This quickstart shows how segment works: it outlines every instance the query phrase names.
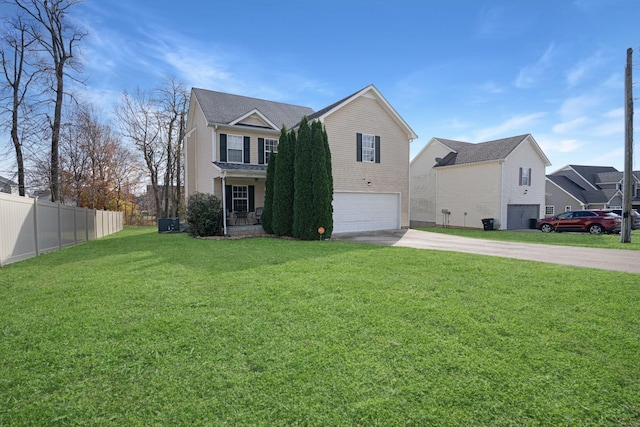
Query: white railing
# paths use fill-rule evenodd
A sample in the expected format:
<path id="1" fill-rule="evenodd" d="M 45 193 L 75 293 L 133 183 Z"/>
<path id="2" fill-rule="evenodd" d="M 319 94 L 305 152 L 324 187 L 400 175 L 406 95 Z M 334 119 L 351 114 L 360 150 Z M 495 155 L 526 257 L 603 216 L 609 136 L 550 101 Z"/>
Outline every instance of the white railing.
<path id="1" fill-rule="evenodd" d="M 109 235 L 122 230 L 123 226 L 123 212 L 104 211 L 63 205 L 46 201 L 0 193 L 0 266 L 30 258 L 48 252 Z"/>

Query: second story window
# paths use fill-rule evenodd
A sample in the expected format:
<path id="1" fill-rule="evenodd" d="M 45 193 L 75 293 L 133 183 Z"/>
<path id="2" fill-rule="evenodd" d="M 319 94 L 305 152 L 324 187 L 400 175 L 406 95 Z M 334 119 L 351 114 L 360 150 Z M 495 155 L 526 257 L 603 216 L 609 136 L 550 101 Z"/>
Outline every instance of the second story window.
<path id="1" fill-rule="evenodd" d="M 374 135 L 362 134 L 362 162 L 375 162 L 375 139 Z"/>
<path id="2" fill-rule="evenodd" d="M 380 136 L 360 133 L 356 133 L 356 158 L 357 162 L 380 163 Z"/>
<path id="3" fill-rule="evenodd" d="M 531 168 L 520 168 L 519 173 L 519 185 L 522 186 L 531 186 Z"/>
<path id="4" fill-rule="evenodd" d="M 227 135 L 227 161 L 234 163 L 243 163 L 243 137 L 238 135 Z"/>
<path id="5" fill-rule="evenodd" d="M 276 153 L 278 152 L 278 140 L 276 139 L 269 139 L 265 138 L 264 142 L 265 152 L 265 159 L 266 159 L 265 163 L 268 164 L 269 160 L 269 157 L 271 152 Z"/>

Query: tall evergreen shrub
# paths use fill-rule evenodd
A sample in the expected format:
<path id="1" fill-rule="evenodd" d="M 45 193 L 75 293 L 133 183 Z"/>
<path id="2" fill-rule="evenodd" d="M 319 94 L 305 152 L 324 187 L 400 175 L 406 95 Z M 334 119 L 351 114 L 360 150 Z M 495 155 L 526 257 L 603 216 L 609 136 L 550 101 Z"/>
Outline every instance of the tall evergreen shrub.
<path id="1" fill-rule="evenodd" d="M 297 140 L 295 150 L 295 181 L 293 215 L 293 237 L 305 240 L 312 240 L 314 236 L 317 232 L 314 228 L 312 216 L 314 207 L 312 173 L 312 133 L 306 115 L 302 120 L 298 129 Z"/>
<path id="2" fill-rule="evenodd" d="M 272 220 L 272 228 L 274 234 L 292 236 L 293 212 L 294 188 L 294 171 L 295 149 L 296 142 L 295 131 L 287 132 L 286 127 L 283 127 L 278 145 L 278 153 L 275 171 L 272 207 L 273 211 Z"/>
<path id="3" fill-rule="evenodd" d="M 274 183 L 276 164 L 276 159 L 277 155 L 272 151 L 269 155 L 269 160 L 266 173 L 265 192 L 265 197 L 263 210 L 261 218 L 262 227 L 265 232 L 272 234 L 273 230 L 272 220 L 273 218 L 273 205 Z"/>
<path id="4" fill-rule="evenodd" d="M 325 141 L 326 135 L 322 125 L 318 120 L 311 123 L 312 137 L 312 156 L 311 170 L 313 201 L 313 209 L 310 216 L 311 225 L 316 232 L 310 234 L 309 239 L 331 238 L 333 227 L 332 190 L 333 184 L 330 169 L 330 158 L 327 160 L 327 153 L 328 141 Z M 324 230 L 324 234 L 320 234 L 318 230 L 321 226 Z"/>

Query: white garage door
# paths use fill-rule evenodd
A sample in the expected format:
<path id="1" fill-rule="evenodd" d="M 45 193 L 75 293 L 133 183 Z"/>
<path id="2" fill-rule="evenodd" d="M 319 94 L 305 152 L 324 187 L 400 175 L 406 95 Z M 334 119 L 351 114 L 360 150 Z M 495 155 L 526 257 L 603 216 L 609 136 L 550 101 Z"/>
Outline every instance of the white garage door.
<path id="1" fill-rule="evenodd" d="M 334 233 L 382 230 L 399 229 L 401 225 L 400 220 L 400 193 L 369 193 L 347 192 L 336 192 L 334 195 L 333 205 L 334 213 Z"/>

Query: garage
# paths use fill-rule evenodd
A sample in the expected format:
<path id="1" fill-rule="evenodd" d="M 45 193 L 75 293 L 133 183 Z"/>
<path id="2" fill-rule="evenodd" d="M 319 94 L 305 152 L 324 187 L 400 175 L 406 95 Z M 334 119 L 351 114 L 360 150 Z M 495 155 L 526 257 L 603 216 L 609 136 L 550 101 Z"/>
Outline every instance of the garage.
<path id="1" fill-rule="evenodd" d="M 333 202 L 334 233 L 354 232 L 380 230 L 398 229 L 401 227 L 400 216 L 400 193 L 375 193 L 353 192 L 335 192 Z"/>
<path id="2" fill-rule="evenodd" d="M 538 219 L 540 210 L 540 205 L 517 205 L 508 205 L 507 210 L 507 230 L 515 230 L 530 229 L 530 219 Z"/>

